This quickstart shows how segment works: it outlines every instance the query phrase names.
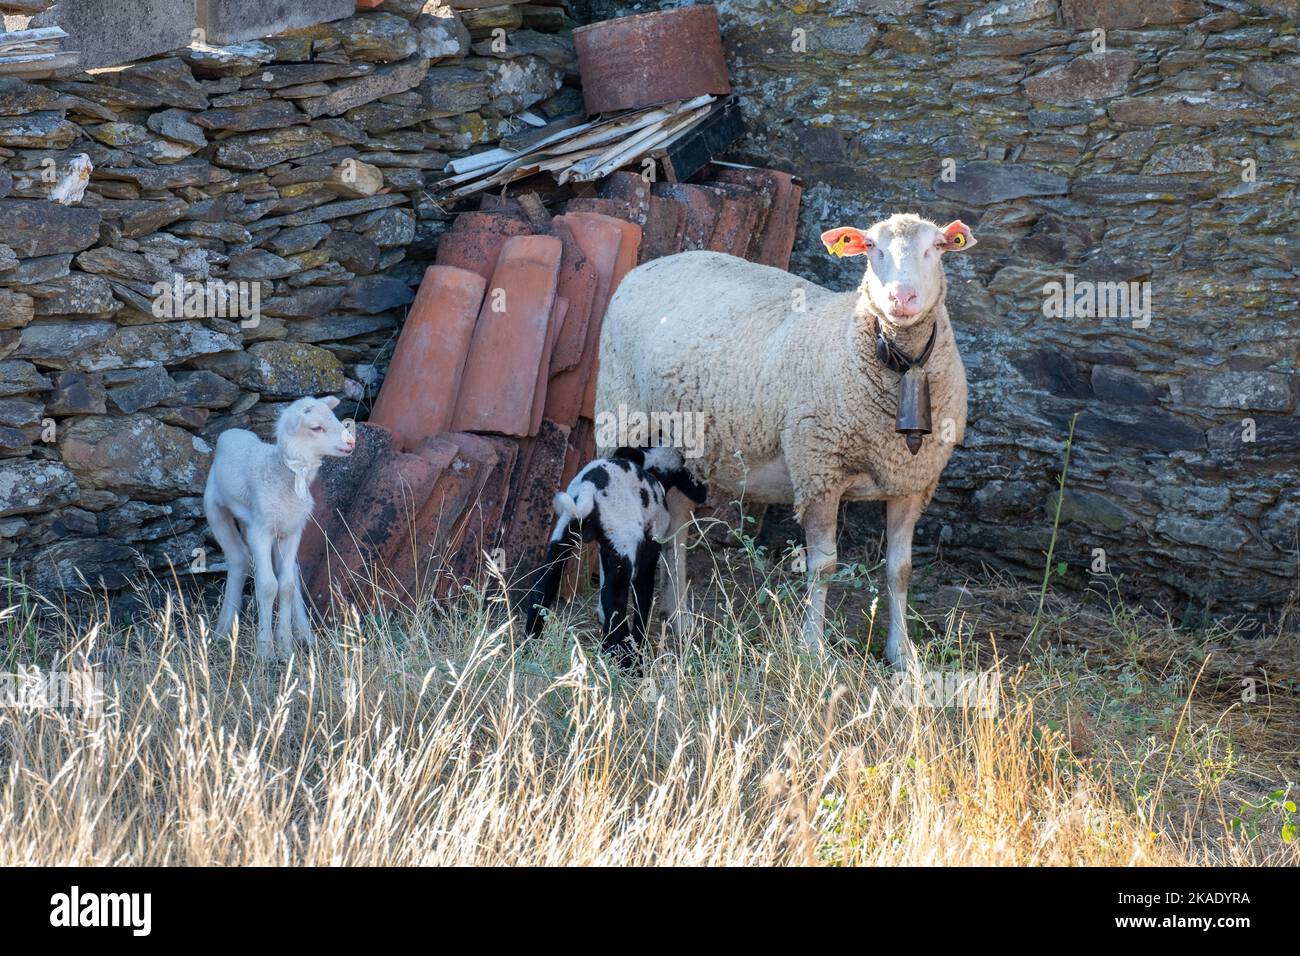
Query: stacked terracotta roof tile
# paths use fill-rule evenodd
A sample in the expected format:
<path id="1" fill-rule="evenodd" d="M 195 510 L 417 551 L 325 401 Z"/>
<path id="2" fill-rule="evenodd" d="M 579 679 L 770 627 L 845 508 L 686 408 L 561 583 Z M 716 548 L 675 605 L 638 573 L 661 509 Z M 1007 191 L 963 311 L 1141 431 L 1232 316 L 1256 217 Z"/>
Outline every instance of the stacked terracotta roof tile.
<path id="1" fill-rule="evenodd" d="M 595 452 L 593 417 L 599 334 L 608 301 L 624 275 L 641 262 L 687 250 L 708 248 L 786 269 L 793 245 L 801 188 L 789 174 L 753 168 L 710 166 L 692 183 L 649 183 L 634 173 L 617 173 L 604 182 L 598 196 L 568 200 L 564 213 L 543 224 L 515 200 L 487 197 L 479 211 L 460 214 L 446 235 L 411 307 L 370 420 L 357 426 L 358 449 L 350 459 L 330 459 L 315 490 L 318 504 L 302 549 L 303 576 L 319 608 L 335 594 L 365 604 L 376 598 L 405 600 L 430 588 L 440 596 L 465 584 L 482 583 L 486 553 L 496 552 L 509 576 L 539 564 L 552 521 L 551 499 Z"/>

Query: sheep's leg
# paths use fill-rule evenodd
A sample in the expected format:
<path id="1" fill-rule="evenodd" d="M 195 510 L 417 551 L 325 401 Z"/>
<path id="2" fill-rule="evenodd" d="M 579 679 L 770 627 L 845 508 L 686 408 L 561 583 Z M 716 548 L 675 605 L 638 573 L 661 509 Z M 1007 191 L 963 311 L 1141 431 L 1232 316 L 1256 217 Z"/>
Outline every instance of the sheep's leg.
<path id="1" fill-rule="evenodd" d="M 633 648 L 630 642 L 629 598 L 632 570 L 632 558 L 621 555 L 607 542 L 601 542 L 600 559 L 605 575 L 600 597 L 603 613 L 603 649 L 615 657 L 618 664 L 626 666 L 632 662 Z"/>
<path id="2" fill-rule="evenodd" d="M 277 617 L 275 627 L 277 650 L 281 657 L 287 658 L 292 654 L 295 619 L 295 595 L 298 589 L 298 573 L 297 554 L 301 532 L 278 540 L 275 544 L 275 570 L 277 582 Z"/>
<path id="3" fill-rule="evenodd" d="M 575 519 L 558 524 L 550 539 L 543 565 L 535 573 L 534 582 L 524 602 L 526 618 L 525 637 L 532 638 L 538 636 L 544 627 L 542 611 L 554 607 L 562 581 L 564 565 L 570 558 L 579 554 L 582 544 L 580 523 Z"/>
<path id="4" fill-rule="evenodd" d="M 911 556 L 914 528 L 924 506 L 924 500 L 920 495 L 886 501 L 887 557 L 886 563 L 889 592 L 890 611 L 889 632 L 885 650 L 886 656 L 894 666 L 903 669 L 915 664 L 915 651 L 907 633 L 907 592 L 912 564 Z"/>
<path id="5" fill-rule="evenodd" d="M 662 548 L 660 544 L 648 537 L 639 545 L 632 573 L 632 594 L 631 629 L 632 639 L 637 647 L 644 647 L 645 635 L 653 601 L 657 568 Z"/>
<path id="6" fill-rule="evenodd" d="M 668 493 L 667 500 L 670 516 L 669 534 L 665 541 L 667 572 L 665 586 L 664 605 L 675 634 L 680 639 L 685 637 L 689 620 L 688 610 L 686 606 L 686 592 L 685 543 L 694 507 L 692 502 L 678 490 Z"/>
<path id="7" fill-rule="evenodd" d="M 299 640 L 308 647 L 315 647 L 316 639 L 304 598 L 301 577 L 300 567 L 295 575 L 292 612 L 295 632 Z"/>
<path id="8" fill-rule="evenodd" d="M 835 570 L 837 561 L 837 528 L 839 501 L 838 495 L 828 495 L 809 503 L 804 512 L 803 527 L 805 532 L 808 581 L 808 605 L 805 619 L 803 637 L 808 647 L 819 652 L 824 651 L 823 636 L 825 621 L 825 608 L 830 579 Z"/>
<path id="9" fill-rule="evenodd" d="M 229 637 L 242 603 L 243 587 L 252 562 L 248 549 L 239 531 L 233 515 L 219 504 L 204 502 L 209 524 L 223 552 L 228 568 L 225 591 L 214 634 L 221 639 Z"/>
<path id="10" fill-rule="evenodd" d="M 265 529 L 251 528 L 249 542 L 254 564 L 254 587 L 258 616 L 256 635 L 256 653 L 261 658 L 271 658 L 271 648 L 273 611 L 279 588 L 279 584 L 273 562 L 273 536 Z"/>

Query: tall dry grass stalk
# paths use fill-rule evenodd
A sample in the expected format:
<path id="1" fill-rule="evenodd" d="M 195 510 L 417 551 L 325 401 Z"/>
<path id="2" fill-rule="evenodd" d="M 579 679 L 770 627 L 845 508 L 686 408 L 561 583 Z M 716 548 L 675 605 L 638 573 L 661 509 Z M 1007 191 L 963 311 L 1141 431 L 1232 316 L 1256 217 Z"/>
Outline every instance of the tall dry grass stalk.
<path id="1" fill-rule="evenodd" d="M 1121 795 L 1107 770 L 1076 760 L 1065 737 L 1046 728 L 1026 673 L 995 675 L 1002 693 L 995 713 L 981 708 L 913 706 L 898 698 L 892 672 L 853 652 L 814 660 L 801 648 L 797 604 L 737 602 L 658 658 L 640 683 L 611 672 L 560 615 L 540 642 L 515 648 L 518 632 L 499 603 L 472 594 L 452 608 L 415 607 L 387 616 L 349 615 L 310 653 L 285 666 L 254 663 L 247 627 L 234 644 L 209 639 L 204 611 L 170 600 L 162 610 L 122 632 L 99 626 L 68 628 L 41 652 L 62 669 L 103 660 L 106 645 L 115 645 L 101 714 L 45 709 L 0 711 L 0 864 L 323 865 L 451 864 L 618 865 L 922 864 L 1103 865 L 1280 861 L 1283 853 L 1230 835 L 1209 846 L 1182 835 Z M 589 607 L 570 612 L 586 634 Z"/>

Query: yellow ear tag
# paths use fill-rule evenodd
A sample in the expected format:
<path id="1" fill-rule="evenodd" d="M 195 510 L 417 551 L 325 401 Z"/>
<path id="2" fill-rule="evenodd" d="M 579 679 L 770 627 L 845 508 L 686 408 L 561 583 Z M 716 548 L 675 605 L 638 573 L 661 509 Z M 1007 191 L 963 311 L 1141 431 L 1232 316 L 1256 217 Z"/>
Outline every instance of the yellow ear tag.
<path id="1" fill-rule="evenodd" d="M 953 236 L 951 240 L 956 247 L 961 247 L 965 245 L 966 241 L 965 235 L 961 233 L 958 233 Z"/>

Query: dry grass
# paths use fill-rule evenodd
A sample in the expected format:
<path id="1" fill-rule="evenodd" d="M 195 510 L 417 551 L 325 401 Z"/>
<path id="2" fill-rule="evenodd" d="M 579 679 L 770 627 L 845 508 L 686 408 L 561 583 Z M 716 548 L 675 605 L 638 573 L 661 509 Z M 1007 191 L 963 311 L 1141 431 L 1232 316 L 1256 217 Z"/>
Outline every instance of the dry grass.
<path id="1" fill-rule="evenodd" d="M 592 646 L 590 602 L 561 613 L 540 642 L 515 649 L 516 632 L 499 599 L 469 593 L 452 608 L 423 606 L 380 617 L 349 614 L 314 653 L 274 667 L 252 661 L 247 631 L 233 644 L 209 640 L 201 608 L 183 607 L 179 598 L 131 625 L 39 624 L 39 609 L 25 599 L 9 610 L 1 645 L 9 669 L 34 661 L 65 669 L 94 666 L 106 675 L 107 702 L 99 715 L 69 710 L 0 710 L 0 863 L 216 865 L 513 864 L 770 864 L 1075 865 L 1296 863 L 1299 843 L 1281 842 L 1282 814 L 1263 796 L 1295 779 L 1294 708 L 1283 715 L 1205 696 L 1204 656 L 1164 656 L 1160 623 L 1136 616 L 1119 623 L 1073 604 L 1053 607 L 1053 636 L 1039 647 L 1010 646 L 1014 624 L 989 625 L 1005 608 L 991 598 L 1006 582 L 984 581 L 985 610 L 949 611 L 927 645 L 927 667 L 938 672 L 988 669 L 1000 691 L 996 707 L 910 706 L 894 675 L 845 641 L 820 661 L 799 648 L 797 598 L 770 573 L 754 588 L 721 566 L 688 642 L 670 642 L 640 684 L 610 671 Z M 871 627 L 869 600 L 844 604 L 854 634 Z M 1149 629 L 1153 640 L 1128 643 L 1128 627 Z M 848 583 L 849 592 L 869 599 L 870 588 Z M 1242 816 L 1243 799 L 1264 806 Z"/>

